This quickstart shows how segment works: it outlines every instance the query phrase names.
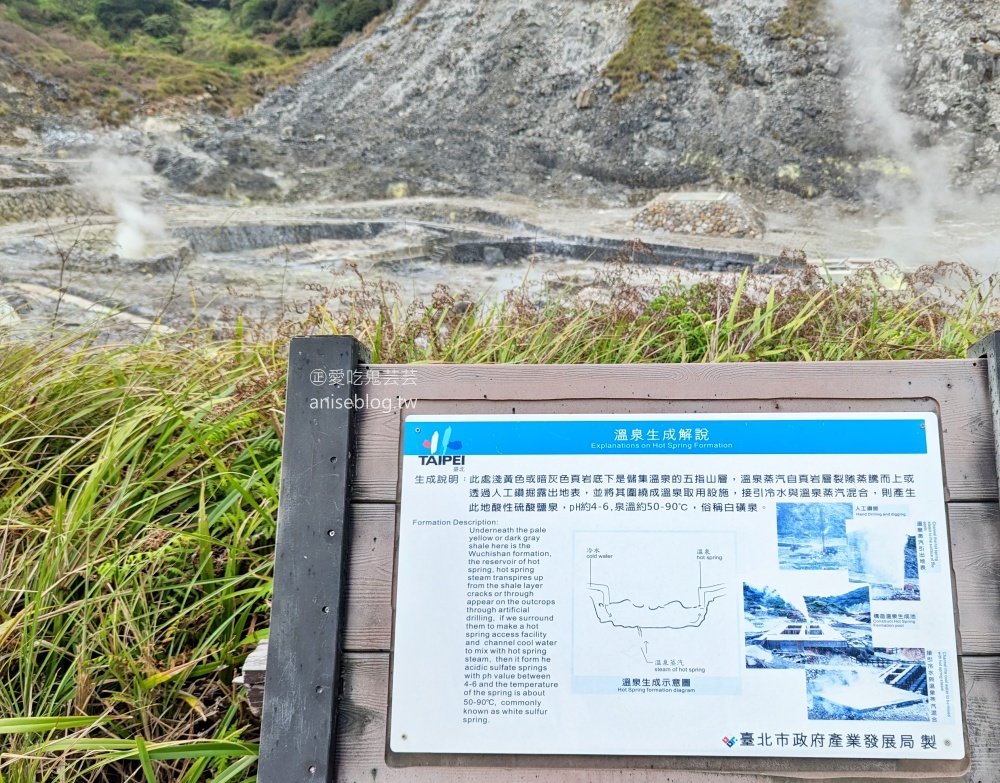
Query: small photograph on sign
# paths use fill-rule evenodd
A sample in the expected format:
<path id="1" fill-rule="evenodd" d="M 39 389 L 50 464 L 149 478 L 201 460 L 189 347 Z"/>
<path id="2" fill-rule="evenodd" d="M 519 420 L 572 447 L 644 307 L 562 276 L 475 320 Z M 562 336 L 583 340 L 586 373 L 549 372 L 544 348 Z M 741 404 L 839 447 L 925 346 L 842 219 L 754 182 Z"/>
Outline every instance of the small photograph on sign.
<path id="1" fill-rule="evenodd" d="M 849 503 L 777 503 L 777 527 L 779 562 L 780 568 L 790 570 L 841 570 L 847 567 L 847 541 L 846 520 L 853 516 L 853 505 Z"/>
<path id="2" fill-rule="evenodd" d="M 872 519 L 860 524 L 848 526 L 848 543 L 849 578 L 852 582 L 870 584 L 873 600 L 906 601 L 920 600 L 919 575 L 916 530 L 915 522 L 890 520 L 894 524 L 888 524 L 886 519 Z"/>
<path id="3" fill-rule="evenodd" d="M 746 667 L 752 669 L 784 669 L 817 666 L 850 668 L 871 659 L 873 652 L 869 592 L 867 587 L 832 596 L 783 596 L 771 587 L 758 588 L 744 584 L 744 609 L 748 628 L 754 629 L 746 633 Z"/>
<path id="4" fill-rule="evenodd" d="M 902 654 L 888 650 L 881 650 L 868 667 L 852 669 L 806 668 L 806 685 L 808 697 L 808 719 L 814 720 L 930 721 L 926 663 L 922 657 L 916 661 L 909 659 L 909 650 Z"/>
<path id="5" fill-rule="evenodd" d="M 863 659 L 873 653 L 871 618 L 870 589 L 866 586 L 843 594 L 828 596 L 805 596 L 805 602 L 810 619 L 819 623 L 842 635 L 846 641 L 847 656 L 857 659 Z"/>

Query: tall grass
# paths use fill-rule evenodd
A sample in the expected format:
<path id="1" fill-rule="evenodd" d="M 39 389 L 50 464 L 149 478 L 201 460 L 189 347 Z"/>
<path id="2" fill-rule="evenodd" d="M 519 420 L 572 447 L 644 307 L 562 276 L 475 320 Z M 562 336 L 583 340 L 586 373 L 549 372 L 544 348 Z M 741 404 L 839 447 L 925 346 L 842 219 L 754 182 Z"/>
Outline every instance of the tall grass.
<path id="1" fill-rule="evenodd" d="M 999 279 L 983 278 L 965 265 L 944 263 L 907 274 L 888 262 L 861 269 L 837 286 L 824 270 L 792 263 L 800 259 L 782 257 L 777 263 L 782 275 L 728 275 L 691 283 L 680 277 L 665 285 L 649 286 L 635 260 L 650 255 L 647 247 L 638 242 L 603 267 L 595 281 L 583 285 L 556 279 L 544 286 L 513 289 L 500 304 L 486 305 L 441 286 L 430 300 L 401 309 L 397 292 L 385 286 L 340 287 L 328 291 L 328 298 L 351 306 L 333 310 L 324 302 L 313 302 L 309 325 L 355 334 L 372 348 L 375 362 L 537 363 L 583 363 L 789 361 L 929 358 L 959 357 L 981 335 L 1000 325 Z"/>
<path id="2" fill-rule="evenodd" d="M 237 340 L 215 343 L 204 340 L 98 348 L 77 336 L 6 344 L 0 348 L 0 689 L 0 734 L 7 733 L 0 767 L 6 780 L 117 780 L 148 779 L 156 766 L 162 781 L 210 780 L 231 759 L 244 770 L 255 752 L 250 716 L 230 682 L 235 668 L 266 624 L 275 518 L 282 378 L 272 345 L 244 350 Z"/>
<path id="3" fill-rule="evenodd" d="M 253 775 L 258 726 L 231 680 L 248 652 L 267 633 L 284 383 L 284 341 L 289 333 L 353 332 L 373 348 L 377 362 L 674 362 L 961 357 L 972 340 L 1000 325 L 995 281 L 983 281 L 963 267 L 944 266 L 905 276 L 888 267 L 869 270 L 836 287 L 819 273 L 803 269 L 779 278 L 747 276 L 652 288 L 641 285 L 634 266 L 619 261 L 604 268 L 595 283 L 517 289 L 498 305 L 484 305 L 442 287 L 430 301 L 403 306 L 390 288 L 366 285 L 330 289 L 326 298 L 303 305 L 304 323 L 258 324 L 257 340 L 248 338 L 250 323 L 224 335 L 195 331 L 118 347 L 99 346 L 96 332 L 15 341 L 0 334 L 0 781 L 242 781 Z"/>

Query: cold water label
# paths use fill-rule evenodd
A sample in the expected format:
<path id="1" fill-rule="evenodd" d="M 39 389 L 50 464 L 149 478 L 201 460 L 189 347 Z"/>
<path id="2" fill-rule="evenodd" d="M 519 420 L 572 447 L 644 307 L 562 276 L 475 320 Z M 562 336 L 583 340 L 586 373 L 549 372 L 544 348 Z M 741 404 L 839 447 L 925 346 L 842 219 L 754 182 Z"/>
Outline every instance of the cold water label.
<path id="1" fill-rule="evenodd" d="M 405 420 L 389 747 L 399 753 L 567 754 L 962 759 L 965 752 L 938 421 L 932 413 L 879 414 L 735 415 L 411 416 Z"/>

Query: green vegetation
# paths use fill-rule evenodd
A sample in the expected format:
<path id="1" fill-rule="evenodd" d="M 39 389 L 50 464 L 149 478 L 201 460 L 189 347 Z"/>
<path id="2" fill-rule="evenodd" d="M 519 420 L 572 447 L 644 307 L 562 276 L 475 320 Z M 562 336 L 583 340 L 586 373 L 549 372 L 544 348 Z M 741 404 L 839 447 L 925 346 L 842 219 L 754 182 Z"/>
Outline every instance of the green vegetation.
<path id="1" fill-rule="evenodd" d="M 345 36 L 350 33 L 362 31 L 370 22 L 388 10 L 392 5 L 391 0 L 321 0 L 314 13 L 317 22 L 322 21 L 328 22 L 332 29 Z"/>
<path id="2" fill-rule="evenodd" d="M 808 34 L 816 36 L 830 36 L 837 32 L 825 16 L 827 8 L 827 0 L 787 0 L 787 4 L 776 18 L 765 25 L 765 30 L 772 39 L 796 39 Z M 909 13 L 913 0 L 897 0 L 898 9 L 903 14 Z"/>
<path id="3" fill-rule="evenodd" d="M 124 40 L 133 31 L 141 29 L 154 37 L 163 37 L 178 31 L 180 27 L 180 5 L 173 0 L 97 0 L 94 11 L 95 18 L 114 41 Z M 162 31 L 162 35 L 153 34 Z"/>
<path id="4" fill-rule="evenodd" d="M 678 61 L 700 60 L 714 66 L 724 64 L 730 65 L 740 57 L 732 47 L 715 41 L 711 20 L 703 10 L 688 0 L 640 0 L 630 15 L 632 31 L 624 47 L 611 58 L 604 70 L 604 75 L 619 82 L 619 89 L 614 98 L 621 100 L 640 89 L 645 81 L 662 79 L 663 71 L 677 71 Z"/>
<path id="5" fill-rule="evenodd" d="M 633 265 L 618 261 L 607 265 L 593 286 L 579 290 L 570 286 L 545 292 L 514 291 L 502 305 L 494 308 L 454 306 L 461 297 L 442 291 L 428 306 L 411 308 L 403 316 L 384 295 L 371 292 L 354 298 L 355 308 L 343 318 L 324 321 L 369 343 L 380 362 L 440 361 L 463 363 L 600 363 L 848 360 L 961 357 L 971 342 L 1000 325 L 1000 281 L 981 281 L 973 271 L 959 265 L 945 265 L 904 275 L 890 265 L 869 267 L 837 286 L 811 267 L 782 276 L 752 275 L 714 279 L 688 286 L 679 282 L 651 291 L 635 282 Z M 641 243 L 634 254 L 642 258 Z M 596 304 L 594 291 L 602 292 Z"/>
<path id="6" fill-rule="evenodd" d="M 72 783 L 244 781 L 253 773 L 258 727 L 231 681 L 248 652 L 267 633 L 285 373 L 284 344 L 264 334 L 352 332 L 372 347 L 375 362 L 611 363 L 935 358 L 962 357 L 970 342 L 1000 325 L 997 281 L 982 281 L 964 267 L 946 265 L 907 276 L 890 267 L 872 267 L 836 287 L 810 268 L 781 276 L 732 276 L 649 291 L 636 282 L 635 266 L 619 259 L 603 268 L 594 286 L 514 290 L 500 306 L 469 305 L 467 296 L 441 288 L 431 301 L 406 307 L 385 286 L 331 287 L 319 302 L 303 303 L 304 324 L 265 324 L 255 340 L 242 327 L 223 337 L 198 331 L 116 347 L 100 345 L 94 332 L 16 341 L 0 338 L 0 572 L 0 772 L 5 783 L 55 779 Z M 328 310 L 327 302 L 351 301 L 347 311 Z"/>
<path id="7" fill-rule="evenodd" d="M 146 751 L 164 781 L 208 780 L 229 764 L 237 781 L 256 757 L 250 718 L 230 683 L 235 667 L 266 622 L 279 452 L 278 427 L 281 381 L 276 357 L 265 345 L 243 350 L 237 340 L 219 343 L 192 340 L 108 349 L 79 336 L 0 345 L 4 405 L 0 432 L 0 701 L 0 772 L 7 783 L 54 779 L 120 781 L 140 770 L 141 754 Z"/>
<path id="8" fill-rule="evenodd" d="M 306 31 L 302 41 L 327 41 L 339 36 L 335 44 L 319 43 L 305 45 L 322 46 L 337 45 L 350 33 L 362 31 L 370 22 L 383 14 L 392 7 L 392 0 L 229 0 L 234 20 L 244 28 L 274 30 L 293 26 L 300 32 Z M 309 16 L 315 21 L 306 29 L 300 24 L 296 26 L 293 21 L 304 16 Z M 274 28 L 279 23 L 287 27 Z M 257 27 L 262 24 L 271 26 Z"/>
<path id="9" fill-rule="evenodd" d="M 774 39 L 800 38 L 808 32 L 818 36 L 824 36 L 830 34 L 830 30 L 823 18 L 827 0 L 788 0 L 787 4 L 775 20 L 768 23 L 765 27 L 768 34 Z"/>
<path id="10" fill-rule="evenodd" d="M 361 31 L 391 7 L 391 0 L 16 0 L 0 7 L 0 52 L 67 86 L 71 93 L 70 110 L 83 106 L 96 106 L 100 117 L 111 123 L 125 121 L 141 103 L 193 97 L 209 108 L 235 113 L 258 100 L 267 89 L 291 81 L 303 67 L 322 53 L 301 54 L 302 47 L 320 49 L 339 45 L 347 36 Z"/>
<path id="11" fill-rule="evenodd" d="M 337 46 L 343 41 L 343 34 L 334 26 L 332 22 L 325 20 L 319 20 L 312 25 L 302 40 L 302 44 L 308 47 Z"/>
<path id="12" fill-rule="evenodd" d="M 301 41 L 294 35 L 290 33 L 285 33 L 275 40 L 274 44 L 277 49 L 289 53 L 294 53 L 301 50 Z"/>
<path id="13" fill-rule="evenodd" d="M 274 58 L 274 52 L 263 45 L 250 41 L 234 41 L 225 46 L 224 55 L 226 62 L 230 65 L 252 64 L 261 65 Z"/>

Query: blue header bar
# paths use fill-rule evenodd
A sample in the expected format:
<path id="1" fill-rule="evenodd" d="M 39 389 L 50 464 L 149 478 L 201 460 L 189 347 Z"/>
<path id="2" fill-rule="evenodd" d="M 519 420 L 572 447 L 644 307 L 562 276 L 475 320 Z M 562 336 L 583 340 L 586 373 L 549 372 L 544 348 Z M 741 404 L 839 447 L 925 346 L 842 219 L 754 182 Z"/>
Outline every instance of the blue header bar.
<path id="1" fill-rule="evenodd" d="M 707 419 L 636 419 L 625 416 L 620 419 L 545 420 L 516 417 L 489 420 L 443 419 L 431 422 L 408 419 L 404 426 L 404 455 L 562 455 L 585 454 L 787 454 L 888 455 L 928 453 L 925 419 Z"/>

